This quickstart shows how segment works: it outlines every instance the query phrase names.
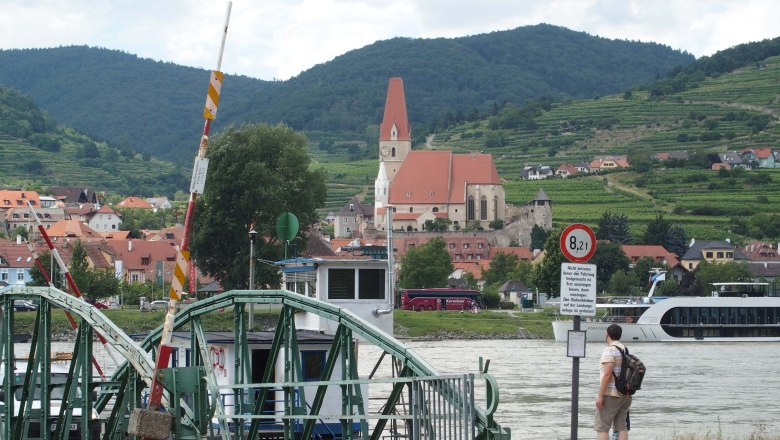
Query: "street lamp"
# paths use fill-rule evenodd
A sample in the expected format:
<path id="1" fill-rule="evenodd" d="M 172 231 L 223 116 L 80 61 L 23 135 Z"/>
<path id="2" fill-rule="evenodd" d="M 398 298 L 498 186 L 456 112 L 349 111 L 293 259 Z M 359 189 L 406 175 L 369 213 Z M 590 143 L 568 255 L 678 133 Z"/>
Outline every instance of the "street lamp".
<path id="1" fill-rule="evenodd" d="M 249 280 L 249 289 L 250 291 L 255 289 L 255 258 L 254 256 L 255 240 L 257 233 L 253 228 L 249 231 L 250 241 L 250 257 Z M 248 326 L 250 331 L 254 328 L 254 303 L 250 303 L 249 314 Z"/>

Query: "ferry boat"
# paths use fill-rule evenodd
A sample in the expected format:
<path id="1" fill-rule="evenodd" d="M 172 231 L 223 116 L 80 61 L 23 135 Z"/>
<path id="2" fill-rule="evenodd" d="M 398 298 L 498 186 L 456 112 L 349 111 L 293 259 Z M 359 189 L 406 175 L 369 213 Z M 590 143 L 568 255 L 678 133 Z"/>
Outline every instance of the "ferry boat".
<path id="1" fill-rule="evenodd" d="M 713 289 L 709 297 L 674 297 L 664 298 L 652 297 L 656 284 L 659 280 L 655 280 L 648 296 L 643 298 L 605 297 L 597 298 L 596 317 L 581 320 L 580 330 L 586 330 L 586 341 L 605 341 L 607 327 L 613 323 L 619 323 L 623 331 L 621 340 L 641 342 L 684 341 L 780 341 L 780 299 L 775 292 L 768 293 L 769 283 L 712 283 Z M 558 320 L 552 322 L 555 341 L 563 342 L 567 341 L 568 331 L 573 329 L 573 320 Z"/>

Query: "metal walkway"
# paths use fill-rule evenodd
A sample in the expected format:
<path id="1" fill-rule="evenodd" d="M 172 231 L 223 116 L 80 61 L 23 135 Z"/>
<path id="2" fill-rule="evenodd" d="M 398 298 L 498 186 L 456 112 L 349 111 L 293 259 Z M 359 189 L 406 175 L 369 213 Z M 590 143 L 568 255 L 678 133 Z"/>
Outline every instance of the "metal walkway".
<path id="1" fill-rule="evenodd" d="M 441 375 L 413 350 L 344 309 L 288 291 L 274 290 L 266 291 L 232 291 L 194 303 L 176 314 L 174 330 L 188 333 L 187 366 L 168 368 L 159 373 L 166 390 L 165 409 L 174 415 L 173 439 L 232 438 L 261 439 L 359 438 L 382 439 L 510 439 L 510 431 L 496 423 L 493 417 L 498 405 L 498 387 L 486 367 L 476 374 Z M 11 287 L 0 290 L 3 307 L 2 344 L 0 351 L 3 384 L 0 399 L 0 439 L 126 439 L 129 413 L 143 406 L 154 369 L 154 348 L 158 346 L 161 328 L 150 333 L 141 343 L 134 341 L 93 306 L 58 289 L 47 287 Z M 304 310 L 338 323 L 336 334 L 329 337 L 330 347 L 323 360 L 320 380 L 305 380 L 294 315 Z M 201 321 L 206 315 L 222 310 L 233 313 L 232 339 L 235 349 L 231 384 L 220 384 Z M 273 305 L 279 315 L 260 380 L 253 382 L 252 358 L 245 309 L 249 303 Z M 60 307 L 81 318 L 66 381 L 59 383 L 52 374 L 51 310 Z M 14 359 L 14 300 L 27 299 L 39 305 L 27 360 Z M 125 360 L 109 378 L 96 378 L 93 373 L 93 334 L 97 331 Z M 358 373 L 357 344 L 367 342 L 379 348 L 382 354 L 374 362 L 372 373 L 363 378 Z M 475 385 L 479 381 L 485 381 L 485 409 L 475 405 Z M 336 414 L 324 410 L 327 396 L 340 396 L 341 411 Z"/>

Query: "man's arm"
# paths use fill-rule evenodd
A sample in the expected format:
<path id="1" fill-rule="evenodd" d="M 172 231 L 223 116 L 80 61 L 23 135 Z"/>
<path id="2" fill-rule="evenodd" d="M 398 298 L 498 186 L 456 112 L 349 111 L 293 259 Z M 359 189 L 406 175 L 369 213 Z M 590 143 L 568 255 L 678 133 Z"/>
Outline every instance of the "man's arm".
<path id="1" fill-rule="evenodd" d="M 609 383 L 612 379 L 614 364 L 614 362 L 606 362 L 602 364 L 603 366 L 603 372 L 600 379 L 600 385 L 596 401 L 597 408 L 602 408 L 603 404 L 603 398 L 606 392 Z"/>

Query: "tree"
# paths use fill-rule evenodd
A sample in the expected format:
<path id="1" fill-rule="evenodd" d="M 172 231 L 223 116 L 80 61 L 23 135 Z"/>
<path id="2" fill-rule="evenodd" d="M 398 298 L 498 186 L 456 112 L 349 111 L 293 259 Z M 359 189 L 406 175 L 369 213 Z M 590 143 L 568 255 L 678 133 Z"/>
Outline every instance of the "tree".
<path id="1" fill-rule="evenodd" d="M 697 267 L 694 273 L 695 278 L 689 289 L 689 294 L 693 295 L 706 296 L 710 294 L 712 289 L 711 283 L 720 282 L 730 282 L 751 281 L 753 276 L 748 265 L 740 262 L 714 263 L 710 263 L 706 261 L 702 261 Z"/>
<path id="2" fill-rule="evenodd" d="M 486 285 L 502 284 L 512 278 L 512 274 L 517 270 L 519 263 L 518 255 L 499 252 L 493 258 L 490 263 L 489 268 L 485 270 L 482 277 Z"/>
<path id="3" fill-rule="evenodd" d="M 630 244 L 632 241 L 629 230 L 629 219 L 623 214 L 612 214 L 608 212 L 605 212 L 599 221 L 595 234 L 598 240 L 608 240 L 620 244 Z"/>
<path id="4" fill-rule="evenodd" d="M 317 221 L 316 209 L 324 204 L 326 189 L 324 181 L 325 172 L 322 168 L 310 169 L 306 138 L 283 125 L 259 124 L 228 128 L 213 140 L 207 151 L 209 166 L 205 190 L 197 205 L 190 250 L 199 268 L 219 281 L 226 290 L 248 286 L 250 245 L 248 232 L 252 226 L 264 240 L 257 240 L 256 258 L 274 260 L 284 257 L 283 243 L 276 239 L 276 220 L 283 212 L 291 212 L 296 215 L 302 228 L 297 237 L 303 237 L 307 229 Z M 277 269 L 264 265 L 258 265 L 255 280 L 259 286 L 277 287 L 280 282 Z M 294 242 L 301 248 L 299 239 Z"/>
<path id="5" fill-rule="evenodd" d="M 411 249 L 402 257 L 399 283 L 402 288 L 423 288 L 446 287 L 450 274 L 454 271 L 450 255 L 446 249 L 445 240 L 441 237 L 435 237 L 426 243 Z"/>
<path id="6" fill-rule="evenodd" d="M 56 263 L 54 266 L 54 273 L 52 277 L 51 264 L 52 260 L 50 251 L 47 250 L 39 254 L 40 261 L 46 272 L 47 276 L 51 277 L 55 281 L 55 285 L 58 285 L 57 281 L 61 279 L 62 275 L 59 267 Z M 30 270 L 30 275 L 32 280 L 29 285 L 36 286 L 48 286 L 46 279 L 36 264 Z"/>
<path id="7" fill-rule="evenodd" d="M 623 270 L 619 270 L 614 273 L 610 279 L 607 291 L 612 295 L 617 295 L 622 296 L 629 295 L 633 295 L 637 293 L 638 289 L 636 285 L 636 281 L 633 275 L 625 272 Z"/>
<path id="8" fill-rule="evenodd" d="M 669 251 L 674 253 L 678 256 L 682 256 L 688 251 L 688 242 L 685 230 L 682 226 L 676 225 L 672 225 L 667 232 L 664 242 L 664 247 Z"/>
<path id="9" fill-rule="evenodd" d="M 69 271 L 75 283 L 82 295 L 87 296 L 93 299 L 99 299 L 111 297 L 117 295 L 119 291 L 119 282 L 116 278 L 111 270 L 97 269 L 90 269 L 88 259 L 88 253 L 81 240 L 77 240 L 74 245 L 69 267 Z"/>
<path id="10" fill-rule="evenodd" d="M 554 230 L 550 235 L 544 245 L 544 257 L 542 261 L 534 266 L 531 277 L 532 282 L 541 292 L 546 293 L 552 298 L 560 296 L 560 288 L 561 264 L 565 261 L 559 242 L 563 230 Z"/>
<path id="11" fill-rule="evenodd" d="M 542 249 L 548 237 L 549 233 L 542 227 L 538 225 L 534 225 L 531 232 L 531 249 Z"/>
<path id="12" fill-rule="evenodd" d="M 619 244 L 614 242 L 599 241 L 594 255 L 588 263 L 597 265 L 597 281 L 598 291 L 604 290 L 615 272 L 621 270 L 625 272 L 629 272 L 629 259 L 623 252 Z"/>
<path id="13" fill-rule="evenodd" d="M 643 236 L 643 242 L 647 245 L 665 245 L 667 234 L 671 226 L 671 222 L 663 218 L 663 214 L 657 214 L 654 220 L 649 222 Z"/>
<path id="14" fill-rule="evenodd" d="M 446 232 L 448 229 L 450 224 L 452 223 L 451 220 L 444 218 L 436 218 L 432 220 L 426 220 L 423 225 L 423 230 L 431 232 Z"/>
<path id="15" fill-rule="evenodd" d="M 635 264 L 632 273 L 635 279 L 635 284 L 641 289 L 645 291 L 649 289 L 649 282 L 650 272 L 652 268 L 658 267 L 658 264 L 651 257 L 641 257 Z"/>
<path id="16" fill-rule="evenodd" d="M 495 230 L 499 230 L 503 229 L 504 225 L 504 220 L 500 219 L 493 219 L 489 224 L 489 228 Z"/>

